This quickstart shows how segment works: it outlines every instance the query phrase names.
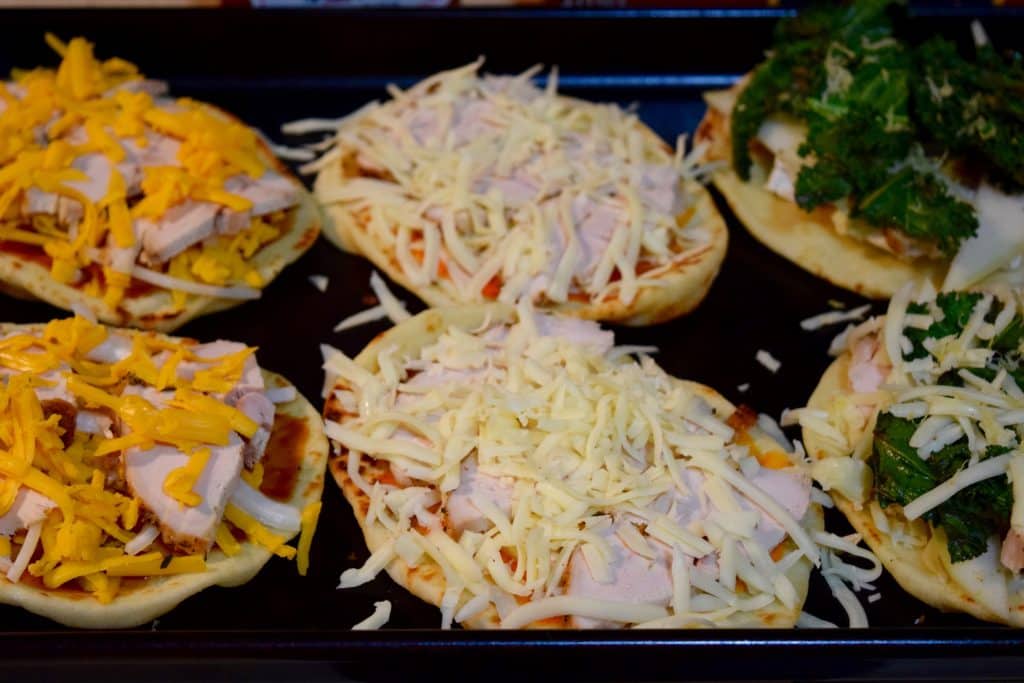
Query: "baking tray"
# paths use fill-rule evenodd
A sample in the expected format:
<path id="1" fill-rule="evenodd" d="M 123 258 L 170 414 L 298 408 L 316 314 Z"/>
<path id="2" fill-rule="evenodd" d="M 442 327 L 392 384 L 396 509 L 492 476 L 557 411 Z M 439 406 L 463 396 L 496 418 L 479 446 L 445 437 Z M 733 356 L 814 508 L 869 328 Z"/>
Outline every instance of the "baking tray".
<path id="1" fill-rule="evenodd" d="M 275 559 L 243 588 L 205 590 L 146 628 L 119 632 L 73 632 L 20 610 L 0 606 L 0 645 L 9 675 L 23 669 L 86 672 L 121 671 L 173 661 L 177 674 L 200 670 L 209 678 L 227 661 L 235 674 L 274 676 L 273 662 L 334 662 L 327 669 L 305 670 L 310 679 L 325 671 L 369 679 L 450 678 L 453 670 L 501 679 L 546 675 L 592 680 L 698 678 L 995 678 L 1024 674 L 1024 631 L 987 626 L 963 616 L 943 615 L 904 594 L 886 575 L 876 583 L 882 599 L 866 606 L 872 627 L 865 630 L 488 633 L 437 630 L 438 610 L 416 600 L 384 576 L 360 589 L 335 590 L 340 572 L 362 563 L 368 553 L 346 503 L 329 483 L 308 577 L 298 578 L 293 564 Z M 487 55 L 489 71 L 519 71 L 536 63 L 559 64 L 563 92 L 636 107 L 640 117 L 667 140 L 693 130 L 703 111 L 701 91 L 727 85 L 762 57 L 774 23 L 785 9 L 551 10 L 300 12 L 236 11 L 0 12 L 0 70 L 55 62 L 42 40 L 44 31 L 89 37 L 100 53 L 136 61 L 147 75 L 170 80 L 173 93 L 218 103 L 281 142 L 280 124 L 303 116 L 340 116 L 383 94 L 386 83 L 409 84 L 430 73 Z M 705 302 L 690 316 L 656 327 L 616 330 L 622 343 L 657 344 L 661 366 L 674 375 L 707 383 L 734 401 L 777 416 L 783 408 L 803 405 L 829 361 L 826 350 L 835 329 L 804 333 L 797 322 L 829 308 L 830 299 L 856 306 L 864 300 L 811 276 L 754 242 L 725 209 L 732 235 L 724 267 Z M 318 344 L 327 342 L 353 355 L 387 325 L 381 323 L 334 335 L 334 323 L 368 305 L 370 265 L 321 241 L 268 288 L 260 301 L 189 323 L 180 332 L 205 340 L 230 337 L 259 347 L 261 365 L 290 377 L 304 394 L 316 401 L 322 384 Z M 921 5 L 919 29 L 967 40 L 969 18 L 981 17 L 995 45 L 1023 47 L 1024 12 L 981 6 Z M 2 298 L 0 320 L 33 323 L 64 314 L 53 307 Z M 395 605 L 389 631 L 355 633 L 347 630 L 383 598 Z M 844 614 L 817 576 L 805 609 L 818 616 L 844 624 Z M 770 351 L 783 365 L 773 375 L 753 360 L 759 348 Z M 329 276 L 329 290 L 323 295 L 306 281 L 311 273 Z M 830 529 L 849 530 L 840 515 L 829 516 Z M 412 295 L 396 290 L 415 309 L 421 308 Z M 304 676 L 288 663 L 288 676 Z"/>

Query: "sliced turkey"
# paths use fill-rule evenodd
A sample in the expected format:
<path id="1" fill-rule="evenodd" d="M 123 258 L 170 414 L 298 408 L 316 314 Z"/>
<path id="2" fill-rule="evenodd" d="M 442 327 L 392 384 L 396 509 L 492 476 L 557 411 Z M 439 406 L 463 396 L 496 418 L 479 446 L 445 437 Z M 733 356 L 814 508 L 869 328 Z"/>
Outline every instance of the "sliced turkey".
<path id="1" fill-rule="evenodd" d="M 235 407 L 260 426 L 255 434 L 246 441 L 243 447 L 244 466 L 249 470 L 262 459 L 272 431 L 276 409 L 273 403 L 260 390 L 252 390 L 239 395 L 235 401 L 229 400 L 229 404 Z"/>
<path id="2" fill-rule="evenodd" d="M 217 216 L 220 208 L 217 204 L 190 200 L 169 208 L 157 222 L 146 218 L 140 221 L 140 227 L 142 234 L 143 258 L 147 263 L 156 264 L 164 263 L 194 245 L 208 238 L 214 234 Z"/>
<path id="3" fill-rule="evenodd" d="M 447 495 L 444 506 L 447 513 L 446 526 L 458 533 L 468 530 L 480 532 L 484 532 L 492 526 L 491 522 L 473 502 L 473 497 L 478 497 L 491 503 L 507 516 L 511 514 L 514 501 L 514 487 L 511 479 L 498 478 L 480 471 L 475 458 L 471 456 L 462 460 L 459 485 Z"/>
<path id="4" fill-rule="evenodd" d="M 622 521 L 603 530 L 601 535 L 608 545 L 610 556 L 607 560 L 607 576 L 603 576 L 599 568 L 590 566 L 583 552 L 578 548 L 573 554 L 568 567 L 568 580 L 565 591 L 568 596 L 631 604 L 652 604 L 664 606 L 669 604 L 673 594 L 669 554 L 652 545 L 654 558 L 646 558 L 627 547 L 619 535 L 623 525 L 632 522 Z M 573 625 L 577 628 L 617 628 L 620 624 L 576 616 Z"/>
<path id="5" fill-rule="evenodd" d="M 163 542 L 175 551 L 186 553 L 202 553 L 209 549 L 213 542 L 217 528 L 229 499 L 237 485 L 242 466 L 242 440 L 232 433 L 230 445 L 210 448 L 211 455 L 204 470 L 192 490 L 201 497 L 201 502 L 194 507 L 186 506 L 164 492 L 164 483 L 171 471 L 187 466 L 189 455 L 170 446 L 160 445 L 144 450 L 133 448 L 126 451 L 123 457 L 126 483 L 132 493 L 140 499 L 147 510 L 155 517 Z"/>

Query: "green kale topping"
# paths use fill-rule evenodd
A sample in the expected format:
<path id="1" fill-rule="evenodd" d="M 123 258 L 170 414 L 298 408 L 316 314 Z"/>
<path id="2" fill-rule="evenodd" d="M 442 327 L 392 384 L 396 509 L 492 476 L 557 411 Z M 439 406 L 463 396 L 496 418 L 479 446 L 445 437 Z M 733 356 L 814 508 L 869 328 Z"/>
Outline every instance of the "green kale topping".
<path id="1" fill-rule="evenodd" d="M 876 422 L 873 451 L 870 460 L 875 479 L 875 490 L 880 505 L 884 508 L 891 504 L 906 505 L 950 478 L 966 465 L 970 458 L 966 437 L 934 454 L 927 460 L 922 460 L 908 443 L 920 421 L 908 420 L 882 412 Z M 949 552 L 953 563 L 971 559 L 986 551 L 988 537 L 994 534 L 1004 535 L 1008 527 L 1013 504 L 1012 488 L 1006 475 L 983 481 L 966 488 L 926 514 L 924 518 L 937 527 L 942 527 L 947 535 Z M 1009 452 L 1007 447 L 990 446 L 982 456 L 982 460 Z"/>
<path id="2" fill-rule="evenodd" d="M 848 3 L 818 4 L 776 25 L 774 46 L 767 60 L 755 69 L 732 114 L 733 168 L 742 179 L 750 179 L 751 145 L 765 119 L 777 114 L 789 115 L 807 124 L 807 139 L 799 151 L 805 160 L 794 185 L 796 203 L 806 210 L 845 199 L 851 215 L 875 227 L 897 229 L 909 237 L 932 245 L 950 257 L 964 240 L 977 233 L 978 222 L 973 208 L 952 194 L 938 172 L 939 159 L 950 157 L 970 168 L 982 167 L 990 179 L 1013 191 L 1024 184 L 1024 61 L 1018 53 L 1004 59 L 989 46 L 981 46 L 972 61 L 959 54 L 953 44 L 937 36 L 915 49 L 897 35 L 892 13 L 905 3 L 900 0 L 861 0 Z M 909 160 L 924 150 L 933 160 L 922 165 Z"/>
<path id="3" fill-rule="evenodd" d="M 949 479 L 966 466 L 971 457 L 966 436 L 934 453 L 925 461 L 908 442 L 922 421 L 901 418 L 886 412 L 879 415 L 874 432 L 873 451 L 869 461 L 875 476 L 875 492 L 882 508 L 892 504 L 905 505 Z M 963 490 L 924 516 L 929 522 L 944 529 L 948 539 L 948 549 L 954 562 L 970 559 L 984 552 L 990 535 L 1006 533 L 1013 504 L 1012 488 L 1006 476 L 984 480 Z M 932 323 L 927 330 L 907 326 L 903 331 L 913 348 L 903 356 L 907 360 L 922 358 L 929 354 L 924 344 L 926 339 L 941 339 L 962 334 L 983 294 L 973 292 L 946 292 L 936 296 L 935 305 L 941 312 L 941 318 Z M 995 353 L 988 367 L 968 369 L 977 376 L 990 382 L 1001 369 L 1006 369 L 1020 386 L 1024 386 L 1024 366 L 1020 363 L 1024 331 L 1024 318 L 1018 313 L 1005 328 L 987 344 Z M 962 379 L 954 368 L 939 379 L 940 384 L 963 386 Z M 986 322 L 993 323 L 1003 309 L 1003 303 L 996 298 L 985 317 Z M 1010 448 L 1002 446 L 989 446 L 982 455 L 982 460 L 1009 452 Z M 908 314 L 925 314 L 930 310 L 927 306 L 914 302 L 907 307 Z"/>
<path id="4" fill-rule="evenodd" d="M 919 76 L 913 82 L 913 100 L 917 118 L 932 140 L 950 153 L 985 165 L 991 177 L 1010 191 L 1019 191 L 1024 184 L 1024 61 L 1019 53 L 1014 53 L 1003 59 L 989 44 L 979 47 L 974 61 L 963 58 L 954 44 L 940 37 L 934 37 L 916 49 L 915 61 L 919 68 Z"/>

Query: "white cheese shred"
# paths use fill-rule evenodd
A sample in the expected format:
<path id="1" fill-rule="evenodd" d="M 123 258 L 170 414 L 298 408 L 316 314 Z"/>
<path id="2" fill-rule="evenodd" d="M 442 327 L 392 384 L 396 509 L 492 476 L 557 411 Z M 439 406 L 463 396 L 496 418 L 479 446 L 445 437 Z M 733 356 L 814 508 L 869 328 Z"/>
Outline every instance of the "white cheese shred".
<path id="1" fill-rule="evenodd" d="M 392 293 L 385 282 L 375 270 L 370 277 L 370 286 L 387 315 L 393 323 L 397 324 L 410 318 L 411 316 L 405 308 L 405 304 Z"/>
<path id="2" fill-rule="evenodd" d="M 125 554 L 130 555 L 136 555 L 150 546 L 160 534 L 158 527 L 151 525 L 147 525 L 134 537 L 125 544 L 124 549 Z"/>
<path id="3" fill-rule="evenodd" d="M 1004 475 L 1008 469 L 1013 453 L 1009 453 L 988 459 L 960 471 L 950 479 L 912 501 L 904 507 L 904 514 L 908 520 L 915 520 L 943 503 L 960 491 L 972 485 L 990 478 Z"/>
<path id="4" fill-rule="evenodd" d="M 41 535 L 43 523 L 40 521 L 28 527 L 25 539 L 17 556 L 7 573 L 7 579 L 13 583 L 18 583 L 29 563 L 39 542 Z"/>
<path id="5" fill-rule="evenodd" d="M 245 286 L 234 286 L 224 287 L 209 285 L 177 278 L 136 265 L 132 270 L 131 277 L 168 290 L 210 297 L 243 300 L 254 300 L 261 298 L 261 290 Z"/>
<path id="6" fill-rule="evenodd" d="M 308 280 L 312 286 L 322 293 L 326 293 L 329 283 L 329 279 L 327 276 L 319 274 L 313 274 L 308 277 Z"/>
<path id="7" fill-rule="evenodd" d="M 97 318 L 95 313 L 88 305 L 81 301 L 75 301 L 71 306 L 72 312 L 79 317 L 84 319 L 95 325 L 97 322 Z"/>
<path id="8" fill-rule="evenodd" d="M 351 630 L 356 631 L 377 630 L 387 624 L 391 616 L 392 606 L 389 600 L 379 601 L 374 603 L 374 612 L 367 618 L 352 626 Z"/>
<path id="9" fill-rule="evenodd" d="M 755 357 L 758 363 L 774 374 L 781 368 L 781 362 L 777 359 L 769 352 L 763 349 L 757 351 Z"/>
<path id="10" fill-rule="evenodd" d="M 345 318 L 336 325 L 333 329 L 334 332 L 341 332 L 384 319 L 389 317 L 388 313 L 384 306 L 379 304 L 354 314 Z"/>
<path id="11" fill-rule="evenodd" d="M 819 314 L 803 320 L 800 323 L 800 327 L 806 331 L 812 331 L 820 329 L 826 326 L 854 320 L 861 320 L 870 310 L 870 303 L 848 311 L 830 311 Z"/>
<path id="12" fill-rule="evenodd" d="M 554 617 L 577 616 L 623 623 L 643 623 L 668 616 L 668 611 L 662 606 L 642 603 L 634 604 L 565 596 L 556 596 L 531 601 L 515 609 L 502 620 L 501 625 L 502 629 L 519 629 L 535 622 Z"/>

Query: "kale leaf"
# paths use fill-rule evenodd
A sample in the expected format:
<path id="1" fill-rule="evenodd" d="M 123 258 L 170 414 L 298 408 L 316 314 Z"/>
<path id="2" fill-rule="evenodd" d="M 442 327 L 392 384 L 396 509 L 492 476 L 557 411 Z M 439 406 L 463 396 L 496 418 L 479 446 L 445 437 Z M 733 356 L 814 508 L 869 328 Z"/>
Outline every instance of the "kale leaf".
<path id="1" fill-rule="evenodd" d="M 981 293 L 953 291 L 940 293 L 936 298 L 936 304 L 943 314 L 942 319 L 934 322 L 926 329 L 909 327 L 904 329 L 904 335 L 912 342 L 913 350 L 903 356 L 907 360 L 913 360 L 925 357 L 930 353 L 924 348 L 924 341 L 929 338 L 938 339 L 960 334 L 964 329 L 975 307 L 982 297 Z M 928 312 L 928 307 L 915 302 L 907 306 L 908 314 L 924 314 Z"/>
<path id="2" fill-rule="evenodd" d="M 772 52 L 768 59 L 753 71 L 751 80 L 739 96 L 731 118 L 731 136 L 733 148 L 733 167 L 741 178 L 748 179 L 751 161 L 749 145 L 766 118 L 773 114 L 782 113 L 803 117 L 808 99 L 821 93 L 826 85 L 825 59 L 834 43 L 860 45 L 862 40 L 877 41 L 892 33 L 887 11 L 898 0 L 863 0 L 846 4 L 818 2 L 794 17 L 782 20 L 776 25 Z"/>
<path id="3" fill-rule="evenodd" d="M 920 74 L 913 82 L 913 101 L 916 117 L 940 151 L 983 163 L 995 180 L 1011 191 L 1019 191 L 1024 184 L 1024 61 L 1019 53 L 1013 53 L 1004 59 L 989 45 L 978 47 L 975 60 L 971 61 L 961 55 L 954 44 L 940 37 L 934 37 L 917 48 L 914 58 Z"/>
<path id="4" fill-rule="evenodd" d="M 961 241 L 975 234 L 978 226 L 977 218 L 971 206 L 953 197 L 948 191 L 945 184 L 932 174 L 919 172 L 908 166 L 889 177 L 882 185 L 859 201 L 853 213 L 873 225 L 895 227 L 911 237 L 934 241 L 942 252 L 951 257 L 955 255 Z"/>
<path id="5" fill-rule="evenodd" d="M 873 451 L 869 462 L 874 472 L 876 497 L 883 508 L 893 504 L 904 506 L 953 476 L 966 465 L 970 458 L 966 437 L 934 454 L 927 461 L 921 459 L 909 442 L 920 421 L 899 418 L 888 413 L 881 413 L 876 422 Z M 944 528 L 948 541 L 947 546 L 953 563 L 968 560 L 985 552 L 988 538 L 994 534 L 1002 535 L 1008 527 L 1013 503 L 1012 489 L 1007 476 L 986 479 L 966 488 L 926 514 L 924 518 L 934 526 Z M 982 460 L 1008 452 L 1010 448 L 990 446 L 984 454 Z"/>
<path id="6" fill-rule="evenodd" d="M 806 160 L 795 181 L 795 202 L 808 212 L 821 205 L 848 199 L 850 215 L 874 227 L 898 229 L 911 238 L 932 244 L 951 257 L 964 239 L 976 234 L 978 225 L 973 207 L 953 196 L 934 172 L 906 164 L 909 156 L 922 143 L 938 154 L 981 148 L 985 159 L 1024 176 L 1024 135 L 1019 135 L 1024 119 L 1024 101 L 1017 86 L 1024 86 L 1024 69 L 1017 61 L 1006 66 L 991 49 L 982 50 L 976 65 L 961 59 L 951 45 L 938 39 L 915 51 L 895 35 L 891 8 L 905 4 L 900 0 L 857 0 L 848 3 L 816 4 L 777 25 L 773 49 L 768 59 L 755 69 L 732 114 L 733 169 L 747 181 L 752 163 L 751 144 L 765 119 L 783 113 L 807 124 L 807 138 L 799 152 Z M 984 110 L 973 117 L 973 129 L 953 123 L 954 117 Z M 934 82 L 958 84 L 938 87 L 943 96 L 933 101 Z M 959 97 L 948 97 L 948 89 L 962 86 Z M 973 96 L 983 84 L 990 88 L 983 95 Z M 979 126 L 982 118 L 991 126 Z"/>

